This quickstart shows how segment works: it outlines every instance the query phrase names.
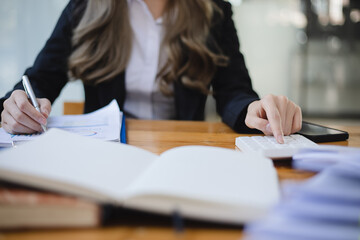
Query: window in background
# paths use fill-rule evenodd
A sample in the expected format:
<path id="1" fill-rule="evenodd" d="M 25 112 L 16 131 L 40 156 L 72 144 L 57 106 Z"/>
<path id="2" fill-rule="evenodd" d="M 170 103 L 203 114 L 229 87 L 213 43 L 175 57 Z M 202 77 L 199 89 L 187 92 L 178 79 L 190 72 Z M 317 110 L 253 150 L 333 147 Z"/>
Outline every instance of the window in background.
<path id="1" fill-rule="evenodd" d="M 302 107 L 304 115 L 308 117 L 324 117 L 349 118 L 360 119 L 360 58 L 360 1 L 352 0 L 274 0 L 270 1 L 264 0 L 247 0 L 237 1 L 233 0 L 234 19 L 238 29 L 242 51 L 245 57 L 255 88 L 261 96 L 271 93 L 287 95 Z"/>
<path id="2" fill-rule="evenodd" d="M 303 30 L 298 32 L 303 43 L 294 57 L 293 73 L 294 71 L 293 81 L 294 85 L 299 86 L 297 92 L 293 92 L 297 97 L 303 108 L 305 115 L 315 117 L 337 117 L 342 118 L 346 117 L 351 118 L 360 119 L 360 20 L 360 1 L 354 0 L 301 0 L 301 8 L 307 19 L 307 25 Z"/>

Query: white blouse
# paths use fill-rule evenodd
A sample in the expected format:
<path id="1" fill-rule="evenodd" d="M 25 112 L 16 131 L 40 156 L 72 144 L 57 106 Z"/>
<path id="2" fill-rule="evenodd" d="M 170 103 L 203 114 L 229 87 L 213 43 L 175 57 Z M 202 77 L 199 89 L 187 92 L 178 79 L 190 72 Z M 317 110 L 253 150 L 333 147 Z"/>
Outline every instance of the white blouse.
<path id="1" fill-rule="evenodd" d="M 165 96 L 159 91 L 159 79 L 157 79 L 157 73 L 165 63 L 167 58 L 163 50 L 161 52 L 161 44 L 163 36 L 163 23 L 162 18 L 154 19 L 146 4 L 143 0 L 128 0 L 130 22 L 133 33 L 133 38 L 131 56 L 125 72 L 125 81 L 126 97 L 124 105 L 124 111 L 130 116 L 143 119 L 175 119 L 175 109 L 174 98 Z"/>

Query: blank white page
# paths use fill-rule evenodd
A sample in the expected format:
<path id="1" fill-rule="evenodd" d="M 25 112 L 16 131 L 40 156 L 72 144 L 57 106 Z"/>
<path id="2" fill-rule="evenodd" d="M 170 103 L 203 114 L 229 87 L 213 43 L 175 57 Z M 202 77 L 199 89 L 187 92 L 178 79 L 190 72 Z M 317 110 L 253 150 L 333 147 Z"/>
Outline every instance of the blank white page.
<path id="1" fill-rule="evenodd" d="M 253 206 L 265 209 L 277 202 L 279 198 L 278 180 L 276 171 L 271 160 L 262 156 L 253 154 L 246 154 L 228 149 L 214 147 L 198 146 L 188 146 L 171 149 L 165 152 L 159 158 L 127 191 L 128 198 L 138 198 L 142 196 L 161 196 L 176 197 L 179 199 L 192 199 L 198 201 L 211 202 L 226 205 L 249 206 Z M 174 207 L 169 205 L 169 208 Z"/>
<path id="2" fill-rule="evenodd" d="M 94 198 L 100 201 L 121 201 L 123 194 L 123 190 L 137 178 L 158 156 L 147 151 L 132 146 L 119 143 L 106 142 L 81 136 L 56 129 L 52 129 L 47 132 L 33 141 L 24 144 L 12 149 L 0 151 L 0 178 L 11 181 L 52 190 Z"/>

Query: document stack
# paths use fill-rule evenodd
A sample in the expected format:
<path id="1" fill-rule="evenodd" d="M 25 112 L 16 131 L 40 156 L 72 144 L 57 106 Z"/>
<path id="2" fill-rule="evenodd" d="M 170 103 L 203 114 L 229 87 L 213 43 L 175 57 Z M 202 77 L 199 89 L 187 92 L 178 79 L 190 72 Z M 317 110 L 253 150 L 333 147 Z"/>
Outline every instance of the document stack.
<path id="1" fill-rule="evenodd" d="M 290 239 L 295 240 L 300 239 L 315 240 L 354 240 L 360 238 L 360 157 L 359 151 L 353 149 L 353 151 L 341 152 L 332 153 L 337 157 L 332 156 L 329 152 L 324 155 L 324 162 L 333 162 L 326 168 L 316 176 L 303 183 L 293 184 L 285 184 L 284 189 L 288 196 L 278 206 L 274 208 L 268 216 L 260 221 L 252 223 L 246 227 L 246 240 L 275 240 Z M 316 163 L 320 162 L 318 157 Z M 330 159 L 335 161 L 326 161 Z"/>
<path id="2" fill-rule="evenodd" d="M 348 161 L 352 162 L 358 156 L 360 156 L 360 148 L 356 148 L 340 146 L 328 145 L 318 145 L 318 147 L 301 149 L 300 151 L 293 156 L 293 167 L 297 169 L 312 171 L 317 172 L 321 171 L 332 165 Z"/>
<path id="3" fill-rule="evenodd" d="M 90 113 L 77 115 L 50 116 L 47 120 L 47 129 L 55 128 L 91 138 L 100 139 L 100 140 L 126 143 L 125 126 L 125 118 L 116 101 L 117 100 L 112 100 L 107 106 Z M 9 134 L 2 128 L 0 128 L 0 147 L 12 147 L 35 139 L 39 137 L 42 133 L 28 134 Z"/>

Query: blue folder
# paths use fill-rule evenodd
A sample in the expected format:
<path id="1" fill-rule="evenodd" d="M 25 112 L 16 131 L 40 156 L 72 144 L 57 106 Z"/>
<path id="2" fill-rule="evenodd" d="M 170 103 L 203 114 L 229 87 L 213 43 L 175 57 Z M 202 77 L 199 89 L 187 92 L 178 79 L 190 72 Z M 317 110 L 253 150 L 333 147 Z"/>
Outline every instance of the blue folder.
<path id="1" fill-rule="evenodd" d="M 123 113 L 122 119 L 122 123 L 120 133 L 120 141 L 121 143 L 125 143 L 125 144 L 127 143 L 126 134 L 126 125 L 125 116 Z"/>

